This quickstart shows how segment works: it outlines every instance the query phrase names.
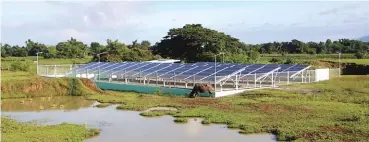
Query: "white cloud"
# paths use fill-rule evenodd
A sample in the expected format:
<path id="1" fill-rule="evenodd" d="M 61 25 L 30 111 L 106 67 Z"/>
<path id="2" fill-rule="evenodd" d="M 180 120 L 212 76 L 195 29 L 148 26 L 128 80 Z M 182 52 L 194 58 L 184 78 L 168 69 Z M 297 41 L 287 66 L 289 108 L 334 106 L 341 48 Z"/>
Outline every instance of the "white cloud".
<path id="1" fill-rule="evenodd" d="M 194 8 L 183 2 L 179 3 L 171 2 L 142 2 L 116 1 L 104 2 L 98 1 L 68 2 L 48 1 L 50 2 L 11 2 L 11 5 L 7 4 L 6 8 L 2 9 L 3 17 L 1 34 L 4 41 L 13 44 L 21 44 L 30 37 L 36 38 L 37 41 L 53 44 L 68 39 L 72 36 L 85 42 L 97 41 L 104 42 L 107 38 L 114 39 L 130 43 L 133 40 L 138 39 L 142 40 L 147 39 L 154 43 L 162 38 L 170 28 L 181 27 L 185 24 L 194 23 L 199 23 L 208 28 L 214 29 L 239 38 L 248 43 L 257 43 L 278 40 L 290 40 L 293 38 L 301 38 L 304 40 L 323 40 L 328 37 L 358 37 L 365 33 L 369 34 L 369 27 L 364 25 L 369 23 L 369 19 L 367 15 L 369 14 L 368 3 L 330 2 L 249 2 L 240 3 L 241 7 L 230 2 L 225 7 L 220 3 L 213 3 L 195 2 L 189 3 L 198 8 Z M 19 4 L 27 10 L 18 9 Z M 43 5 L 41 8 L 36 5 Z M 28 15 L 30 10 L 31 16 Z"/>

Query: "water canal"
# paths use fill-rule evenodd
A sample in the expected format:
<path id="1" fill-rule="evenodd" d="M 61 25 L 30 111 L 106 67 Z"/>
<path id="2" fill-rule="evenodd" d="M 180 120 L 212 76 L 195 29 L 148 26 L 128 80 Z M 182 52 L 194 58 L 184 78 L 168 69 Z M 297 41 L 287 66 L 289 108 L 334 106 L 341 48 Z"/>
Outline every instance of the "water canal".
<path id="1" fill-rule="evenodd" d="M 88 128 L 100 128 L 101 132 L 99 136 L 85 140 L 88 142 L 117 142 L 121 141 L 140 142 L 144 142 L 148 141 L 155 142 L 186 142 L 190 141 L 199 142 L 221 142 L 230 141 L 234 142 L 255 141 L 260 141 L 264 142 L 275 141 L 275 136 L 271 135 L 242 135 L 238 133 L 238 130 L 227 129 L 225 125 L 202 125 L 200 119 L 191 119 L 185 124 L 178 124 L 173 122 L 174 118 L 170 116 L 166 116 L 151 118 L 144 117 L 139 115 L 140 112 L 132 111 L 117 110 L 115 105 L 104 108 L 92 107 L 99 102 L 89 101 L 79 97 L 54 97 L 52 98 L 33 98 L 32 100 L 26 99 L 10 99 L 2 100 L 2 115 L 23 122 L 30 122 L 30 121 L 47 125 L 59 124 L 64 122 L 82 125 L 86 123 Z"/>

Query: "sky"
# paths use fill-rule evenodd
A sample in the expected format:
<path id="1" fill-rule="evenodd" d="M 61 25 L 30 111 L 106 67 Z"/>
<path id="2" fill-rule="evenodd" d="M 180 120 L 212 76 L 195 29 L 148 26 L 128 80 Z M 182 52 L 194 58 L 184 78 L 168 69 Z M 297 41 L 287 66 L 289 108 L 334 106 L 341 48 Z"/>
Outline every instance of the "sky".
<path id="1" fill-rule="evenodd" d="M 286 1 L 282 2 L 274 1 L 201 1 L 98 1 L 94 0 L 84 1 L 29 1 L 3 0 L 1 4 L 1 42 L 5 43 L 23 45 L 27 39 L 51 45 L 67 40 L 73 37 L 88 44 L 93 41 L 105 44 L 107 39 L 118 40 L 128 44 L 135 40 L 148 40 L 152 43 L 159 42 L 171 28 L 179 28 L 187 24 L 201 24 L 205 27 L 219 31 L 235 37 L 248 44 L 253 44 L 277 41 L 288 41 L 295 39 L 306 41 L 324 41 L 329 38 L 335 40 L 342 38 L 356 39 L 363 36 L 369 35 L 369 1 Z"/>

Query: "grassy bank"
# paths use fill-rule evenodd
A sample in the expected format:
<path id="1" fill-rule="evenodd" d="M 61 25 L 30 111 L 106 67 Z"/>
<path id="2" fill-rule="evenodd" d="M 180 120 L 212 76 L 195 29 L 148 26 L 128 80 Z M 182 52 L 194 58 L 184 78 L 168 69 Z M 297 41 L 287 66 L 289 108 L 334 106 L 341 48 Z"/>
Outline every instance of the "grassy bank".
<path id="1" fill-rule="evenodd" d="M 29 97 L 38 97 L 57 96 L 61 96 L 70 95 L 70 91 L 72 91 L 72 95 L 79 96 L 83 96 L 87 95 L 96 94 L 100 91 L 94 86 L 93 82 L 87 79 L 76 79 L 74 83 L 71 78 L 45 78 L 39 77 L 33 73 L 25 72 L 16 72 L 2 71 L 1 94 L 2 92 L 1 98 L 6 98 Z M 72 86 L 76 86 L 73 89 Z"/>
<path id="2" fill-rule="evenodd" d="M 87 129 L 83 126 L 72 124 L 65 124 L 65 123 L 57 125 L 49 126 L 44 126 L 28 123 L 21 123 L 11 119 L 2 116 L 1 121 L 1 135 L 2 133 L 1 140 L 3 142 L 22 142 L 26 141 L 49 142 L 80 142 L 84 141 L 84 139 L 95 136 L 99 134 L 99 129 Z"/>
<path id="3" fill-rule="evenodd" d="M 195 117 L 203 117 L 203 124 L 214 123 L 218 123 L 227 124 L 229 128 L 237 128 L 241 129 L 240 133 L 257 133 L 266 132 L 276 134 L 279 140 L 318 141 L 365 141 L 369 140 L 369 116 L 368 112 L 369 96 L 369 76 L 344 76 L 341 78 L 318 83 L 294 85 L 280 90 L 262 90 L 249 92 L 239 95 L 221 98 L 194 98 L 196 99 L 150 95 L 146 95 L 134 93 L 123 93 L 111 92 L 107 96 L 99 95 L 88 96 L 89 99 L 97 100 L 104 103 L 121 103 L 118 109 L 143 110 L 153 107 L 176 107 L 180 111 L 170 112 L 161 112 L 155 111 L 142 113 L 143 116 L 150 116 L 171 115 L 178 118 Z"/>

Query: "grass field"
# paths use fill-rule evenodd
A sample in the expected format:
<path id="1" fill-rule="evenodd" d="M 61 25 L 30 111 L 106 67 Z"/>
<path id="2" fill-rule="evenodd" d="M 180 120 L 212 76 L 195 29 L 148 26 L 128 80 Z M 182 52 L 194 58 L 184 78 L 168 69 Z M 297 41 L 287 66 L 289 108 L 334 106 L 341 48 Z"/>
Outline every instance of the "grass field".
<path id="1" fill-rule="evenodd" d="M 369 65 L 369 59 L 342 59 L 341 62 L 344 63 L 353 63 L 358 64 Z M 340 62 L 338 60 L 326 59 L 326 61 L 338 62 L 336 63 Z"/>
<path id="2" fill-rule="evenodd" d="M 288 54 L 284 56 L 283 56 L 280 54 L 262 54 L 259 62 L 262 63 L 270 63 L 269 61 L 273 58 L 284 60 L 288 58 L 290 58 L 297 63 L 312 64 L 314 64 L 311 62 L 322 61 L 328 61 L 339 62 L 339 55 L 337 54 L 317 54 L 313 55 L 305 54 Z M 356 59 L 353 54 L 342 54 L 341 57 L 341 62 L 344 63 L 352 63 L 369 65 L 369 58 L 363 59 Z"/>
<path id="3" fill-rule="evenodd" d="M 221 98 L 196 98 L 196 99 L 129 93 L 109 92 L 109 95 L 99 95 L 89 96 L 88 99 L 96 100 L 105 103 L 121 103 L 116 109 L 143 110 L 153 107 L 174 107 L 179 109 L 179 111 L 157 111 L 140 113 L 144 116 L 152 116 L 170 115 L 177 117 L 176 122 L 186 122 L 186 117 L 204 117 L 203 124 L 216 123 L 227 124 L 229 128 L 237 128 L 241 129 L 240 133 L 259 133 L 266 132 L 276 134 L 279 140 L 318 141 L 364 141 L 369 140 L 369 115 L 368 111 L 369 97 L 369 76 L 344 76 L 341 78 L 313 84 L 304 84 L 289 86 L 280 90 L 262 90 L 249 92 L 239 95 Z"/>
<path id="4" fill-rule="evenodd" d="M 65 124 L 65 123 L 57 125 L 49 126 L 42 126 L 34 124 L 28 123 L 21 123 L 11 119 L 5 117 L 1 117 L 1 141 L 4 142 L 27 142 L 25 141 L 32 142 L 30 141 L 39 142 L 82 142 L 86 138 L 92 137 L 98 135 L 100 130 L 96 129 L 87 129 L 83 126 L 71 124 Z"/>

